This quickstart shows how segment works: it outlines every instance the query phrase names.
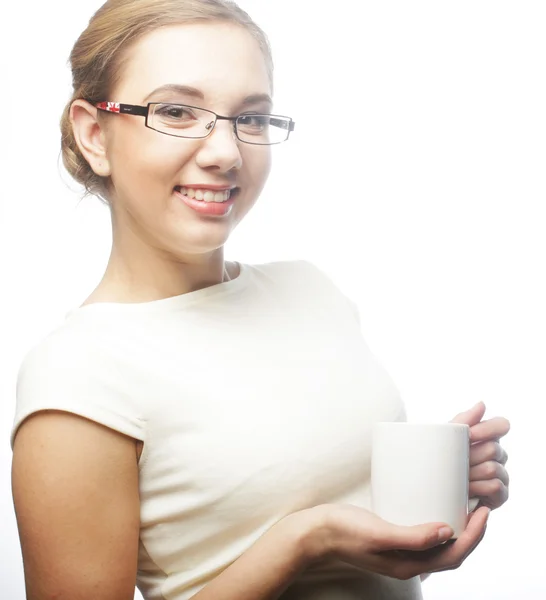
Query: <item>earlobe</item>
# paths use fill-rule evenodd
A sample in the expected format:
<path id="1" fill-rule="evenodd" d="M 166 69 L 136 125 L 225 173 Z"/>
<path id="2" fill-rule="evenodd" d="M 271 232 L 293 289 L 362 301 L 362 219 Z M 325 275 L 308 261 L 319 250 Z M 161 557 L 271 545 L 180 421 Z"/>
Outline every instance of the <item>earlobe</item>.
<path id="1" fill-rule="evenodd" d="M 98 120 L 98 109 L 93 106 L 85 100 L 79 99 L 73 102 L 70 111 L 70 119 L 73 130 L 75 140 L 80 151 L 89 164 L 92 169 L 98 176 L 105 177 L 111 176 L 110 165 L 106 154 L 105 139 L 104 132 Z"/>

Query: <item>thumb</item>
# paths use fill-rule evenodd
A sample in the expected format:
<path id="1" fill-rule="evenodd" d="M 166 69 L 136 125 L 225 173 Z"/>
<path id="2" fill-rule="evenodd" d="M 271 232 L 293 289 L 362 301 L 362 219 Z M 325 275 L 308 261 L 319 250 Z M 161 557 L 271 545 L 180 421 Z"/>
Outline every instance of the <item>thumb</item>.
<path id="1" fill-rule="evenodd" d="M 451 527 L 444 523 L 430 523 L 413 526 L 399 526 L 391 523 L 387 523 L 384 541 L 384 550 L 415 550 L 413 551 L 425 550 L 436 546 L 450 539 L 454 533 Z"/>

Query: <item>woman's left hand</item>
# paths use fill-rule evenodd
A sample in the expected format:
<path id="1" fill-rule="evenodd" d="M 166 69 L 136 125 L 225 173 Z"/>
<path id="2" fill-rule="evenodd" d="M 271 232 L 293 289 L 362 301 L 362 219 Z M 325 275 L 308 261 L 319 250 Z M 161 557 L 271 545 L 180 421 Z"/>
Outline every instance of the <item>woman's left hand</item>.
<path id="1" fill-rule="evenodd" d="M 450 422 L 470 425 L 470 474 L 469 497 L 480 497 L 480 505 L 495 509 L 504 504 L 508 500 L 509 476 L 505 466 L 508 456 L 506 451 L 498 441 L 510 431 L 510 423 L 505 417 L 497 417 L 482 421 L 486 410 L 485 404 L 480 402 L 468 411 L 459 414 Z"/>

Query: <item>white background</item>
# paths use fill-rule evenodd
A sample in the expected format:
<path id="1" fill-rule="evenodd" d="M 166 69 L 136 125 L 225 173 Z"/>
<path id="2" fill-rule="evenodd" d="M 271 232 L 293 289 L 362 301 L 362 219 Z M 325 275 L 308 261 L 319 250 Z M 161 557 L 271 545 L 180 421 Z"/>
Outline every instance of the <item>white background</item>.
<path id="1" fill-rule="evenodd" d="M 497 600 L 546 597 L 543 538 L 544 484 L 543 446 L 546 391 L 545 197 L 546 131 L 546 13 L 543 1 L 390 1 L 244 0 L 240 2 L 269 33 L 276 57 L 276 110 L 297 120 L 297 130 L 289 143 L 275 149 L 275 168 L 259 202 L 228 243 L 226 259 L 249 262 L 306 257 L 320 265 L 359 306 L 365 337 L 401 389 L 411 420 L 446 420 L 480 400 L 486 401 L 489 416 L 503 414 L 512 421 L 512 431 L 505 440 L 512 479 L 511 500 L 491 516 L 486 539 L 459 570 L 433 575 L 424 585 L 425 599 Z M 107 209 L 92 198 L 80 203 L 58 169 L 59 145 L 58 120 L 71 88 L 66 59 L 75 40 L 100 2 L 96 0 L 33 1 L 4 6 L 1 27 L 2 142 L 0 163 L 2 288 L 1 309 L 0 581 L 2 599 L 20 600 L 24 598 L 22 566 L 11 497 L 9 432 L 13 415 L 15 375 L 25 352 L 62 320 L 68 309 L 80 304 L 100 280 L 109 253 L 110 227 Z"/>

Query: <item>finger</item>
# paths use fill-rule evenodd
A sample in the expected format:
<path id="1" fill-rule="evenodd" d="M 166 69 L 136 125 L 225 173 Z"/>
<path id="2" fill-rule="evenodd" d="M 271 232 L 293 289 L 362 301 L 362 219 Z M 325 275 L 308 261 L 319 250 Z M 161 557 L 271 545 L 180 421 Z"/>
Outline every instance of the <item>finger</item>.
<path id="1" fill-rule="evenodd" d="M 365 565 L 361 565 L 357 563 L 353 563 L 356 567 L 382 575 L 387 577 L 405 580 L 415 577 L 426 571 L 418 559 L 409 559 L 400 552 L 394 550 L 387 552 L 368 556 Z"/>
<path id="2" fill-rule="evenodd" d="M 432 554 L 425 558 L 426 552 L 433 552 L 435 549 L 427 551 L 419 552 L 402 550 L 404 551 L 393 550 L 368 557 L 365 570 L 371 570 L 379 574 L 396 579 L 407 580 L 427 572 L 427 568 L 431 561 Z M 442 546 L 437 547 L 439 550 Z"/>
<path id="3" fill-rule="evenodd" d="M 501 446 L 499 442 L 491 440 L 493 441 L 483 442 L 471 445 L 469 455 L 469 463 L 471 467 L 491 460 L 497 462 L 502 465 L 505 465 L 508 459 L 508 455 L 505 449 Z"/>
<path id="4" fill-rule="evenodd" d="M 456 423 L 467 424 L 472 427 L 480 422 L 484 415 L 486 410 L 486 405 L 482 402 L 480 402 L 468 410 L 458 414 L 449 422 Z"/>
<path id="5" fill-rule="evenodd" d="M 490 513 L 490 509 L 485 507 L 481 507 L 473 513 L 464 532 L 460 535 L 456 541 L 448 545 L 436 556 L 431 558 L 429 562 L 426 566 L 426 572 L 431 572 L 457 569 L 474 550 L 482 540 L 486 530 L 487 520 Z"/>
<path id="6" fill-rule="evenodd" d="M 384 554 L 389 555 L 395 558 L 402 558 L 405 560 L 418 561 L 421 563 L 427 562 L 432 559 L 436 559 L 444 553 L 457 541 L 455 539 L 451 539 L 443 543 L 433 547 L 421 550 L 394 550 Z"/>
<path id="7" fill-rule="evenodd" d="M 490 440 L 498 440 L 507 434 L 510 429 L 510 423 L 505 417 L 496 417 L 491 419 L 479 422 L 471 426 L 470 433 L 470 440 L 472 443 Z"/>
<path id="8" fill-rule="evenodd" d="M 482 504 L 492 509 L 500 508 L 508 499 L 509 495 L 509 487 L 498 479 L 486 481 L 471 482 L 469 486 L 469 495 L 472 497 L 479 496 L 481 504 Z"/>
<path id="9" fill-rule="evenodd" d="M 469 472 L 469 478 L 470 482 L 477 482 L 487 480 L 499 479 L 504 485 L 509 486 L 509 476 L 508 472 L 503 465 L 495 461 L 487 461 L 471 468 Z"/>
<path id="10" fill-rule="evenodd" d="M 385 521 L 381 534 L 381 539 L 377 541 L 378 551 L 385 551 L 402 549 L 411 550 L 422 550 L 436 546 L 450 538 L 453 534 L 453 530 L 445 523 L 430 523 L 414 526 L 399 526 Z M 444 530 L 443 535 L 440 537 L 440 531 Z"/>
<path id="11" fill-rule="evenodd" d="M 488 461 L 493 460 L 502 464 L 502 460 L 504 457 L 504 453 L 503 449 L 498 441 L 491 440 L 486 442 L 480 442 L 475 444 L 471 444 L 469 454 L 469 462 L 471 467 Z"/>
<path id="12" fill-rule="evenodd" d="M 490 510 L 482 507 L 473 514 L 465 530 L 458 539 L 421 552 L 398 551 L 389 553 L 385 558 L 390 562 L 390 576 L 402 579 L 407 579 L 425 572 L 435 572 L 455 569 L 459 567 L 481 541 L 485 533 L 487 520 Z M 388 564 L 380 567 L 388 569 Z"/>
<path id="13" fill-rule="evenodd" d="M 487 442 L 482 442 L 471 445 L 470 449 L 469 458 L 471 467 L 491 460 L 498 462 L 502 465 L 506 464 L 508 457 L 506 450 L 496 441 L 489 441 Z"/>

